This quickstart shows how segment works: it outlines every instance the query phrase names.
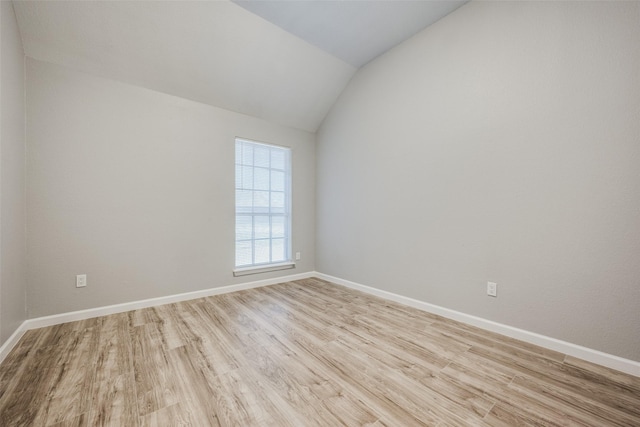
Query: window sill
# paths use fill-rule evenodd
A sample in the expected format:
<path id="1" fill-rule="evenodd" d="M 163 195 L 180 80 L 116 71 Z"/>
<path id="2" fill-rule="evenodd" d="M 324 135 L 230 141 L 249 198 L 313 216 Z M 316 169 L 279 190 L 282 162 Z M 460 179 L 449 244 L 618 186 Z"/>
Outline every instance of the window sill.
<path id="1" fill-rule="evenodd" d="M 238 268 L 232 271 L 235 278 L 236 277 L 255 274 L 268 272 L 282 270 L 291 269 L 295 268 L 295 262 L 291 261 L 277 264 L 272 264 L 263 266 L 259 266 L 242 268 Z"/>

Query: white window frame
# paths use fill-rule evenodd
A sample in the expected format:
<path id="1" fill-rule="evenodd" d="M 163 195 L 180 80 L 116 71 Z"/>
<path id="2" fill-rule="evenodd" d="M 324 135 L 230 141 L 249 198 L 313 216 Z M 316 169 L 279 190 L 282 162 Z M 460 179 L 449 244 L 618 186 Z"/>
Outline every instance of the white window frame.
<path id="1" fill-rule="evenodd" d="M 234 276 L 238 276 L 294 268 L 296 263 L 292 260 L 291 216 L 291 185 L 292 153 L 291 148 L 277 145 L 254 141 L 245 138 L 235 137 L 235 144 L 235 225 Z M 273 260 L 274 241 L 280 240 L 279 236 L 274 238 L 274 218 L 284 218 L 284 259 Z M 256 261 L 256 241 L 268 242 L 269 252 L 269 260 L 265 262 Z M 269 166 L 256 165 L 255 148 L 269 148 Z M 256 217 L 264 218 L 268 216 L 268 237 L 256 237 Z M 250 242 L 251 250 L 251 263 L 239 263 L 239 243 L 245 245 Z M 263 189 L 256 189 L 256 168 L 264 174 L 266 168 L 269 177 L 268 190 Z M 272 183 L 274 173 L 284 173 L 284 191 L 273 190 Z M 257 191 L 269 193 L 268 207 L 255 207 Z M 284 169 L 280 169 L 273 166 L 273 158 L 272 151 L 284 153 Z M 284 193 L 284 207 L 279 209 L 273 205 L 273 196 L 280 193 Z M 247 196 L 249 191 L 252 195 L 251 207 L 239 205 L 239 198 Z M 247 164 L 247 159 L 243 157 L 243 147 L 252 146 L 251 162 Z M 247 168 L 251 168 L 250 176 L 253 181 L 249 183 L 245 182 L 245 176 L 243 172 Z M 251 218 L 251 235 L 247 238 L 246 217 Z M 240 228 L 239 217 L 244 217 L 245 228 Z"/>

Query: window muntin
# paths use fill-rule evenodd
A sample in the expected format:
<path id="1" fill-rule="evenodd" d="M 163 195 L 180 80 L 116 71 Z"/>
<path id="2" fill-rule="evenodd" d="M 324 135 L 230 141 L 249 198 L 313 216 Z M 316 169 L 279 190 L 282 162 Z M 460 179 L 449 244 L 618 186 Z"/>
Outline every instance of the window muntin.
<path id="1" fill-rule="evenodd" d="M 291 200 L 291 149 L 237 138 L 236 142 L 235 177 L 236 187 L 235 264 L 236 268 L 262 267 L 291 261 L 291 216 L 290 212 Z"/>

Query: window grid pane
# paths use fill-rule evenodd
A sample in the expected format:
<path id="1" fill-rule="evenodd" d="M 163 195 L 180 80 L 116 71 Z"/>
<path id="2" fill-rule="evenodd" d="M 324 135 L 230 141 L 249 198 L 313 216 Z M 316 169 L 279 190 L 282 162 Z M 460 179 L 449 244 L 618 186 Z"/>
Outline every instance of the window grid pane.
<path id="1" fill-rule="evenodd" d="M 263 266 L 290 260 L 290 187 L 290 149 L 236 139 L 236 261 L 236 267 Z"/>

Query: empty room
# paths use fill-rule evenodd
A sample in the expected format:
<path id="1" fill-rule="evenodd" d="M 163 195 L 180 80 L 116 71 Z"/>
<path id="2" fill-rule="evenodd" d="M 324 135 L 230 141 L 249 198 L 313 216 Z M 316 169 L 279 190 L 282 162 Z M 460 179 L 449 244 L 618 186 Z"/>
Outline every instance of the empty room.
<path id="1" fill-rule="evenodd" d="M 20 1 L 0 0 L 0 426 L 640 426 L 640 1 L 414 1 L 394 0 Z"/>

